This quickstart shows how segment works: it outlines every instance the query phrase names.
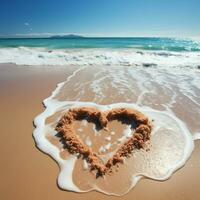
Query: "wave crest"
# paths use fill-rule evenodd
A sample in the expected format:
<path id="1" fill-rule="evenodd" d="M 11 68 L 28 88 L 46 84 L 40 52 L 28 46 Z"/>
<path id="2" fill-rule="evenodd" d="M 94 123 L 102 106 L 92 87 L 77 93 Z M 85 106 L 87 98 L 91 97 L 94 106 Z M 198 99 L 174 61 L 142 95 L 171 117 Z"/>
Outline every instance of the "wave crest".
<path id="1" fill-rule="evenodd" d="M 158 51 L 147 51 L 143 50 L 123 49 L 82 49 L 60 50 L 50 50 L 43 48 L 35 48 L 20 47 L 16 48 L 0 48 L 0 63 L 12 63 L 20 65 L 47 65 L 51 66 L 60 65 L 78 65 L 82 66 L 91 65 L 103 65 L 108 66 L 112 65 L 131 66 L 158 67 L 183 67 L 196 68 L 200 69 L 200 52 L 180 52 Z"/>

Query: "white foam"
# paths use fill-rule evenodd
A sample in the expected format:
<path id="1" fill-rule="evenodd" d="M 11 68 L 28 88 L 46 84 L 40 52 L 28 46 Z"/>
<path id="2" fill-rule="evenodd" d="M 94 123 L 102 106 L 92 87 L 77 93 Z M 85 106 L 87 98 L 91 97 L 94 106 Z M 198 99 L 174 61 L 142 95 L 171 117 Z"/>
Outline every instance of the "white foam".
<path id="1" fill-rule="evenodd" d="M 99 153 L 105 153 L 106 151 L 105 147 L 101 146 L 99 149 Z"/>
<path id="2" fill-rule="evenodd" d="M 105 65 L 109 66 L 111 65 L 132 66 L 143 65 L 148 67 L 150 66 L 157 67 L 188 67 L 195 68 L 200 65 L 200 61 L 199 56 L 200 56 L 200 52 L 177 52 L 153 51 L 148 51 L 142 50 L 138 51 L 133 49 L 83 49 L 57 50 L 49 51 L 48 49 L 42 48 L 37 48 L 20 47 L 16 48 L 0 48 L 0 63 L 14 63 L 20 65 L 57 65 L 79 65 L 83 66 L 88 65 Z"/>
<path id="3" fill-rule="evenodd" d="M 166 165 L 164 169 L 161 164 L 169 157 L 165 156 L 160 159 L 159 156 L 154 159 L 159 159 L 160 172 L 157 168 L 157 174 L 150 174 L 143 172 L 139 174 L 134 174 L 132 178 L 132 184 L 129 189 L 129 190 L 139 181 L 141 177 L 146 177 L 151 178 L 155 180 L 165 180 L 171 176 L 176 170 L 183 166 L 192 153 L 194 146 L 193 139 L 200 139 L 199 132 L 198 132 L 192 137 L 187 127 L 181 120 L 176 117 L 170 108 L 168 110 L 160 111 L 153 109 L 148 106 L 141 105 L 141 106 L 131 103 L 118 103 L 106 105 L 101 105 L 94 103 L 90 102 L 70 101 L 59 101 L 55 98 L 59 93 L 64 85 L 72 79 L 79 72 L 85 68 L 80 68 L 75 70 L 71 76 L 64 82 L 59 84 L 55 90 L 50 97 L 44 100 L 44 104 L 46 108 L 45 111 L 35 118 L 34 122 L 36 126 L 33 134 L 37 145 L 40 149 L 54 158 L 58 163 L 60 167 L 60 172 L 58 178 L 58 182 L 59 186 L 66 190 L 70 190 L 78 192 L 87 192 L 85 191 L 81 191 L 73 182 L 72 176 L 74 164 L 76 161 L 76 156 L 71 156 L 66 160 L 61 158 L 59 153 L 59 149 L 49 142 L 45 136 L 46 130 L 50 131 L 52 135 L 56 135 L 54 130 L 50 130 L 50 126 L 45 124 L 45 120 L 52 115 L 58 111 L 66 110 L 73 107 L 81 107 L 83 106 L 94 107 L 102 111 L 105 111 L 113 108 L 124 107 L 131 108 L 139 110 L 145 114 L 151 119 L 154 119 L 154 127 L 152 135 L 155 137 L 154 135 L 161 127 L 165 127 L 169 130 L 173 130 L 181 134 L 185 144 L 179 147 L 183 151 L 183 155 L 181 155 L 181 159 L 177 160 L 173 165 Z M 135 69 L 134 72 L 129 69 L 129 75 L 134 77 L 138 83 L 141 91 L 148 90 L 154 92 L 151 89 L 151 84 L 152 84 L 146 76 L 142 76 L 145 80 L 138 80 L 141 75 L 139 70 Z M 120 77 L 122 78 L 121 80 L 125 79 L 124 75 L 119 71 L 115 73 L 110 73 L 112 74 L 114 82 L 113 84 L 116 84 L 116 88 Z M 164 85 L 168 85 L 168 83 L 164 77 L 160 73 L 161 76 L 155 76 L 156 81 Z M 190 86 L 182 83 L 181 84 L 177 84 L 181 89 L 182 87 L 182 92 L 186 94 Z M 130 133 L 128 129 L 124 133 L 123 137 L 129 137 Z M 97 190 L 106 193 L 99 188 L 94 186 L 93 190 Z M 99 149 L 105 152 L 107 148 L 103 147 Z M 93 129 L 95 130 L 95 136 L 97 132 L 94 125 Z M 196 79 L 195 85 L 199 80 L 196 77 Z M 143 98 L 141 95 L 140 102 L 142 102 Z M 153 71 L 154 75 L 159 72 Z M 129 83 L 124 82 L 124 86 Z M 87 125 L 87 122 L 82 122 L 86 125 Z M 115 134 L 111 131 L 111 135 Z M 195 75 L 192 73 L 191 77 Z M 119 77 L 117 73 L 120 73 Z M 179 75 L 182 77 L 182 74 Z"/>
<path id="4" fill-rule="evenodd" d="M 81 122 L 84 127 L 87 127 L 87 120 L 82 120 L 82 122 Z"/>
<path id="5" fill-rule="evenodd" d="M 93 146 L 92 145 L 92 142 L 88 136 L 87 136 L 85 140 L 85 144 L 89 147 Z"/>
<path id="6" fill-rule="evenodd" d="M 83 168 L 84 170 L 88 170 L 89 167 L 87 162 L 84 158 L 83 161 Z"/>
<path id="7" fill-rule="evenodd" d="M 181 160 L 178 160 L 174 166 L 169 166 L 169 169 L 165 172 L 165 176 L 157 177 L 152 177 L 148 174 L 142 173 L 144 174 L 138 174 L 133 177 L 133 181 L 132 186 L 133 187 L 139 179 L 138 177 L 146 176 L 146 177 L 155 179 L 156 180 L 164 180 L 170 177 L 172 173 L 176 171 L 176 170 L 184 165 L 186 161 L 190 156 L 194 146 L 192 138 L 186 126 L 179 119 L 172 115 L 166 112 L 157 111 L 147 107 L 143 108 L 139 107 L 135 104 L 119 103 L 115 104 L 105 105 L 104 106 L 89 102 L 69 102 L 61 102 L 60 106 L 66 108 L 68 104 L 71 107 L 80 107 L 84 106 L 95 107 L 103 111 L 114 108 L 123 107 L 138 109 L 152 119 L 154 119 L 159 126 L 168 127 L 175 130 L 180 129 L 185 142 L 185 145 L 181 148 L 184 148 L 184 153 Z M 44 124 L 46 118 L 51 115 L 58 110 L 58 102 L 53 101 L 52 100 L 50 104 L 50 99 L 45 101 L 48 105 L 45 111 L 36 118 L 35 121 L 36 128 L 34 132 L 34 137 L 36 141 L 37 145 L 41 150 L 50 155 L 57 161 L 60 166 L 60 173 L 58 177 L 58 182 L 59 186 L 63 188 L 63 189 L 75 191 L 80 191 L 74 184 L 72 178 L 73 166 L 76 159 L 72 156 L 66 160 L 62 160 L 59 155 L 58 149 L 51 144 L 47 139 L 46 140 L 44 134 L 45 122 Z M 110 147 L 110 143 L 108 147 L 102 147 L 106 150 Z M 166 121 L 169 117 L 172 121 Z M 101 190 L 97 188 L 95 189 L 101 191 Z M 175 122 L 172 124 L 171 122 Z M 156 126 L 156 124 L 153 125 Z"/>
<path id="8" fill-rule="evenodd" d="M 129 139 L 132 135 L 132 132 L 130 124 L 129 126 L 128 126 L 123 130 L 122 137 L 121 137 L 117 139 L 117 143 L 120 144 L 126 141 L 128 137 Z"/>
<path id="9" fill-rule="evenodd" d="M 112 143 L 109 143 L 107 144 L 103 147 L 107 150 L 109 150 L 112 145 L 110 144 Z"/>
<path id="10" fill-rule="evenodd" d="M 111 141 L 111 136 L 108 136 L 106 137 L 105 138 L 106 141 Z"/>
<path id="11" fill-rule="evenodd" d="M 128 125 L 126 129 L 124 129 L 123 134 L 126 138 L 130 138 L 132 136 L 132 132 L 130 124 L 129 127 Z"/>
<path id="12" fill-rule="evenodd" d="M 63 188 L 61 189 L 66 189 L 67 187 L 67 190 L 72 191 L 81 192 L 81 190 L 77 188 L 77 186 L 73 183 L 72 176 L 72 170 L 73 172 L 75 162 L 77 158 L 73 156 L 70 156 L 68 159 L 61 164 L 60 165 L 60 172 L 58 178 L 58 183 L 59 187 Z"/>

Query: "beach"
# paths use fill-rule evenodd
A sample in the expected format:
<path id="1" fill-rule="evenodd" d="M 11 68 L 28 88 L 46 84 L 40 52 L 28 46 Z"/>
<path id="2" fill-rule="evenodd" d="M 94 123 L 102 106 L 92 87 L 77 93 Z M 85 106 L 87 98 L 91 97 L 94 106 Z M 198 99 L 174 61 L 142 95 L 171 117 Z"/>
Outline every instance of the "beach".
<path id="1" fill-rule="evenodd" d="M 170 74 L 170 70 L 165 71 L 152 68 L 133 69 L 129 66 L 110 66 L 106 69 L 99 66 L 87 66 L 81 69 L 77 66 L 32 66 L 28 66 L 9 64 L 0 64 L 0 92 L 1 102 L 0 107 L 1 113 L 1 131 L 2 135 L 1 144 L 2 159 L 1 174 L 1 186 L 0 192 L 3 199 L 39 199 L 43 198 L 54 199 L 56 198 L 61 199 L 71 198 L 76 199 L 117 199 L 117 197 L 105 195 L 94 191 L 84 194 L 62 191 L 57 185 L 56 181 L 59 171 L 59 167 L 53 159 L 43 153 L 36 148 L 32 134 L 35 129 L 33 122 L 36 116 L 44 111 L 42 101 L 51 95 L 55 89 L 57 84 L 64 81 L 69 77 L 72 77 L 63 86 L 56 98 L 62 101 L 66 100 L 69 101 L 92 102 L 105 105 L 120 102 L 132 103 L 132 102 L 152 107 L 161 111 L 166 110 L 166 104 L 172 109 L 176 116 L 186 123 L 191 134 L 194 135 L 199 131 L 199 106 L 193 102 L 199 103 L 199 90 L 195 85 L 199 79 L 193 82 L 193 77 L 197 78 L 199 74 L 199 70 L 195 70 L 188 71 L 187 76 L 182 75 L 179 68 L 175 73 Z M 134 188 L 120 198 L 129 199 L 174 199 L 199 199 L 200 197 L 198 190 L 200 176 L 199 173 L 200 162 L 198 154 L 200 145 L 199 140 L 194 140 L 195 145 L 194 149 L 185 166 L 176 172 L 167 181 L 157 181 L 148 179 L 140 180 Z M 184 92 L 189 90 L 190 85 L 193 93 L 192 101 Z M 181 83 L 182 78 L 187 79 L 189 84 L 181 84 L 177 86 L 176 79 Z M 138 97 L 143 86 L 144 92 L 139 100 Z M 144 93 L 148 89 L 153 93 L 149 94 Z M 171 97 L 175 97 L 175 101 L 171 103 Z M 149 81 L 153 76 L 155 79 L 150 83 Z M 168 86 L 163 90 L 163 85 Z M 143 76 L 143 82 L 139 81 Z M 199 138 L 198 135 L 193 138 Z M 164 76 L 168 78 L 163 79 Z"/>
<path id="2" fill-rule="evenodd" d="M 112 0 L 42 1 L 30 0 L 26 3 L 19 0 L 11 1 L 1 1 L 0 12 L 0 128 L 1 133 L 0 146 L 1 157 L 0 174 L 0 200 L 67 200 L 86 200 L 90 199 L 103 200 L 125 199 L 130 200 L 200 200 L 199 184 L 200 176 L 200 35 L 199 16 L 200 1 L 195 0 L 187 1 L 176 0 L 172 2 L 164 1 L 120 1 Z"/>

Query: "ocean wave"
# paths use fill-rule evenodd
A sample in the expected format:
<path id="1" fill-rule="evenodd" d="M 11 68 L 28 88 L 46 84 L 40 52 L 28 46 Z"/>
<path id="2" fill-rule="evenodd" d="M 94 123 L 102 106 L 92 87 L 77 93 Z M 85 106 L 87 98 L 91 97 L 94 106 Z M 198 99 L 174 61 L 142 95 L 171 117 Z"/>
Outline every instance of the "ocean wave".
<path id="1" fill-rule="evenodd" d="M 19 65 L 48 65 L 52 66 L 67 65 L 78 65 L 82 66 L 91 65 L 103 65 L 107 66 L 114 65 L 128 66 L 161 67 L 181 67 L 196 68 L 200 69 L 200 52 L 183 52 L 161 51 L 148 51 L 144 50 L 122 49 L 83 49 L 51 50 L 43 48 L 37 48 L 19 47 L 17 48 L 0 48 L 0 63 L 13 63 Z"/>

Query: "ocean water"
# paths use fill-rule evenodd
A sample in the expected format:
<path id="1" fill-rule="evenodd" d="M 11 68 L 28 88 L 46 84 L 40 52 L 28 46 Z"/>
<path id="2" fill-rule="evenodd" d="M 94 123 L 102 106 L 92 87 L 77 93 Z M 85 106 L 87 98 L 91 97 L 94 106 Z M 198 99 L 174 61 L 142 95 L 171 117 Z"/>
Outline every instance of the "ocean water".
<path id="1" fill-rule="evenodd" d="M 79 39 L 0 39 L 0 63 L 13 63 L 27 65 L 108 65 L 123 65 L 136 66 L 138 65 L 163 67 L 164 66 L 174 67 L 179 66 L 186 67 L 199 68 L 200 64 L 199 60 L 200 54 L 200 41 L 194 40 L 188 40 L 168 38 L 83 38 Z"/>
<path id="2" fill-rule="evenodd" d="M 49 97 L 44 100 L 45 110 L 35 118 L 34 123 L 36 127 L 34 131 L 34 137 L 38 148 L 53 157 L 59 165 L 60 169 L 58 177 L 58 184 L 62 189 L 80 192 L 95 190 L 111 195 L 123 195 L 136 185 L 141 178 L 148 178 L 156 180 L 167 180 L 178 169 L 183 167 L 191 155 L 194 148 L 194 141 L 200 139 L 200 41 L 166 38 L 85 38 L 83 39 L 0 39 L 0 63 L 13 63 L 30 67 L 53 67 L 65 66 L 67 71 L 69 67 L 73 69 L 71 74 L 63 82 L 58 85 Z M 59 141 L 55 127 L 62 115 L 70 108 L 87 106 L 94 107 L 102 111 L 124 107 L 137 109 L 146 115 L 153 122 L 153 128 L 149 151 L 135 151 L 131 157 L 126 159 L 125 164 L 120 166 L 118 173 L 98 179 L 85 166 L 85 160 L 73 155 L 66 154 L 66 150 Z M 99 140 L 106 149 L 108 154 L 112 152 L 115 143 L 111 143 L 114 137 L 111 133 L 108 142 L 103 134 Z M 87 132 L 80 133 L 87 139 L 86 143 L 93 148 L 95 142 Z M 122 133 L 122 135 L 114 136 L 119 138 L 128 136 Z M 97 133 L 94 127 L 91 132 Z M 79 127 L 78 131 L 85 127 Z M 88 122 L 88 130 L 90 126 Z"/>
<path id="3" fill-rule="evenodd" d="M 186 51 L 191 52 L 200 51 L 200 42 L 188 39 L 163 38 L 140 38 L 134 37 L 136 38 L 79 38 L 69 39 L 71 38 L 64 39 L 60 38 L 60 39 L 53 38 L 25 39 L 0 39 L 0 48 L 7 47 L 15 47 L 15 48 L 23 46 L 24 47 L 41 47 L 51 49 L 57 49 L 90 48 L 115 48 L 113 49 L 121 48 L 125 48 L 145 50 L 160 50 L 180 52 L 181 51 Z"/>

